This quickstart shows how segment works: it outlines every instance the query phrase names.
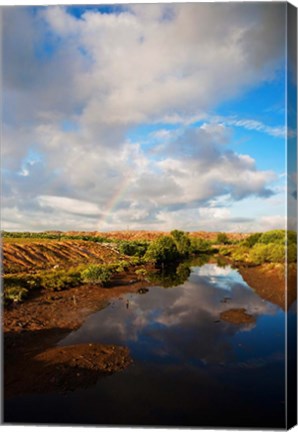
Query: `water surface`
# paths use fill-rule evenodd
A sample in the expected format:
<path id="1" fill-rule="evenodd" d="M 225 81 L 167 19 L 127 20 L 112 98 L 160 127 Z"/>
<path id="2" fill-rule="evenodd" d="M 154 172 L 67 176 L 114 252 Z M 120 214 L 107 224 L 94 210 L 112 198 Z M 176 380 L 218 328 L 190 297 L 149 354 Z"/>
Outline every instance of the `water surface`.
<path id="1" fill-rule="evenodd" d="M 220 267 L 213 263 L 193 267 L 190 276 L 183 284 L 173 287 L 151 286 L 146 294 L 129 294 L 113 301 L 108 307 L 89 316 L 81 327 L 58 343 L 64 345 L 83 343 L 101 343 L 125 345 L 129 347 L 134 363 L 126 370 L 98 380 L 96 386 L 66 394 L 32 395 L 15 398 L 7 404 L 7 410 L 14 410 L 14 417 L 23 421 L 92 424 L 185 426 L 258 427 L 282 428 L 285 424 L 284 368 L 284 338 L 285 318 L 283 310 L 259 297 L 243 280 L 240 274 L 230 267 Z M 234 324 L 220 319 L 220 312 L 236 308 L 245 308 L 247 312 L 255 317 L 255 322 L 248 324 Z"/>

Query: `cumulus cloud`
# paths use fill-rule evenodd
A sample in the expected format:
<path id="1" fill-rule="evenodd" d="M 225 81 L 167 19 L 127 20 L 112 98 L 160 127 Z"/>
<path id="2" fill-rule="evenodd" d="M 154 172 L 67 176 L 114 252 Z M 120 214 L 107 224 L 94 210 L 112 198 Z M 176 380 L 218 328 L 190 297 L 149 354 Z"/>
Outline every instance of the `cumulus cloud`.
<path id="1" fill-rule="evenodd" d="M 207 122 L 199 127 L 184 128 L 178 133 L 165 127 L 147 137 L 159 144 L 149 149 L 144 143 L 128 141 L 129 131 L 138 125 L 175 122 L 181 118 L 198 119 L 220 104 L 267 80 L 272 80 L 281 60 L 284 33 L 283 4 L 272 5 L 260 4 L 204 4 L 132 5 L 108 14 L 89 8 L 78 19 L 63 7 L 49 7 L 39 8 L 19 7 L 3 9 L 3 146 L 5 222 L 6 229 L 22 226 L 20 214 L 23 218 L 23 227 L 45 228 L 47 222 L 52 228 L 55 220 L 58 228 L 83 225 L 97 229 L 107 229 L 129 223 L 136 228 L 150 226 L 164 229 L 177 212 L 183 212 L 186 226 L 193 210 L 200 214 L 200 207 L 206 208 L 212 199 L 227 195 L 238 201 L 252 195 L 266 198 L 272 194 L 270 184 L 274 179 L 274 173 L 258 169 L 254 158 L 227 150 L 233 133 L 229 125 L 216 121 Z M 49 220 L 48 214 L 56 211 L 56 218 Z M 250 128 L 247 122 L 241 126 Z"/>

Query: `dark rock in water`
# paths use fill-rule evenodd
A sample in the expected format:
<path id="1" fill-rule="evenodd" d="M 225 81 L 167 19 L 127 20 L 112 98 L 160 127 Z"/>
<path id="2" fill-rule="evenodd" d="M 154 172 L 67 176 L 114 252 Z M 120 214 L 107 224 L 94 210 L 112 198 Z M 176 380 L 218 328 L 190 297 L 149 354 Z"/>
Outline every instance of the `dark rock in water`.
<path id="1" fill-rule="evenodd" d="M 138 291 L 139 294 L 144 294 L 148 292 L 150 290 L 147 288 L 140 288 Z"/>
<path id="2" fill-rule="evenodd" d="M 221 300 L 221 303 L 226 303 L 231 300 L 231 297 L 223 297 L 225 298 Z"/>

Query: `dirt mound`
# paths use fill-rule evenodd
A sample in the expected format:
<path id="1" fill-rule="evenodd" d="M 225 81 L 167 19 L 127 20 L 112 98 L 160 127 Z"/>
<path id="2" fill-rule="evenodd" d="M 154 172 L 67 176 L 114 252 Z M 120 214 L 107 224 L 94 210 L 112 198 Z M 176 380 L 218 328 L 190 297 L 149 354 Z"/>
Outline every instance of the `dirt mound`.
<path id="1" fill-rule="evenodd" d="M 26 271 L 31 271 L 62 267 L 68 267 L 86 263 L 111 263 L 119 260 L 120 255 L 118 251 L 111 245 L 78 240 L 64 240 L 62 241 L 54 240 L 16 239 L 13 241 L 4 241 L 3 248 L 3 267 L 4 273 L 10 273 Z"/>
<path id="2" fill-rule="evenodd" d="M 21 394 L 34 393 L 63 392 L 71 391 L 81 388 L 85 388 L 95 384 L 101 377 L 115 373 L 125 369 L 132 363 L 128 348 L 120 346 L 96 344 L 81 344 L 77 345 L 61 347 L 54 346 L 41 351 L 36 349 L 32 351 L 28 350 L 21 352 L 17 350 L 10 352 L 10 359 L 5 361 L 5 385 L 4 389 L 6 398 Z"/>
<path id="3" fill-rule="evenodd" d="M 229 322 L 233 324 L 250 324 L 256 322 L 255 317 L 251 315 L 246 312 L 246 309 L 242 308 L 238 308 L 240 309 L 232 309 L 225 311 L 220 314 L 220 319 Z"/>

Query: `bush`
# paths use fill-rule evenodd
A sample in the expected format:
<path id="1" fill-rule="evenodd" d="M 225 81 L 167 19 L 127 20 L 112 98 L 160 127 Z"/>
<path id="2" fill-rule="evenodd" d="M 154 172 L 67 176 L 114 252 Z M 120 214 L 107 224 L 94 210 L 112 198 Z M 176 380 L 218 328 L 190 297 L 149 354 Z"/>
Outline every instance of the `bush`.
<path id="1" fill-rule="evenodd" d="M 270 262 L 277 263 L 281 263 L 285 262 L 285 252 L 286 248 L 284 244 L 276 244 L 272 243 L 267 245 L 267 252 L 268 258 L 266 259 Z"/>
<path id="2" fill-rule="evenodd" d="M 281 263 L 285 262 L 285 251 L 286 249 L 284 244 L 274 243 L 265 244 L 261 243 L 257 243 L 250 251 L 249 256 L 250 261 L 256 264 L 262 264 L 266 262 L 271 263 Z"/>
<path id="3" fill-rule="evenodd" d="M 130 263 L 127 261 L 121 261 L 117 263 L 114 267 L 114 268 L 117 273 L 120 273 L 124 271 L 128 268 Z M 112 268 L 109 269 L 113 270 Z"/>
<path id="4" fill-rule="evenodd" d="M 243 245 L 250 247 L 253 247 L 258 241 L 259 243 L 260 238 L 262 235 L 262 233 L 255 233 L 253 234 L 252 234 L 243 241 Z"/>
<path id="5" fill-rule="evenodd" d="M 145 279 L 145 278 L 148 274 L 147 270 L 143 268 L 141 268 L 136 270 L 135 271 L 136 276 L 137 274 L 138 279 L 142 280 Z"/>
<path id="6" fill-rule="evenodd" d="M 271 243 L 275 243 L 284 244 L 286 240 L 286 234 L 285 230 L 272 230 L 262 234 L 259 239 L 259 243 L 267 244 Z"/>
<path id="7" fill-rule="evenodd" d="M 192 253 L 207 253 L 212 252 L 211 243 L 210 241 L 205 240 L 201 238 L 193 238 L 195 237 L 191 238 L 191 244 L 190 249 Z"/>
<path id="8" fill-rule="evenodd" d="M 118 247 L 120 253 L 130 256 L 134 256 L 143 257 L 145 254 L 148 248 L 148 242 L 138 241 L 120 241 Z"/>
<path id="9" fill-rule="evenodd" d="M 179 257 L 179 253 L 177 247 L 173 238 L 169 236 L 161 236 L 150 244 L 146 253 L 145 258 L 150 261 L 154 261 L 158 265 L 177 261 Z"/>
<path id="10" fill-rule="evenodd" d="M 73 270 L 68 271 L 64 270 L 54 271 L 40 273 L 40 287 L 47 290 L 56 291 L 60 291 L 65 289 L 68 287 L 73 287 L 81 284 L 82 280 L 80 272 Z"/>
<path id="11" fill-rule="evenodd" d="M 21 286 L 14 286 L 12 287 L 8 287 L 4 289 L 4 303 L 9 303 L 14 302 L 14 303 L 23 301 L 27 296 L 29 291 Z"/>
<path id="12" fill-rule="evenodd" d="M 23 273 L 19 274 L 7 274 L 3 276 L 3 280 L 4 288 L 13 287 L 21 287 L 27 289 L 28 291 L 34 289 L 39 289 L 40 287 L 40 278 L 38 275 L 34 275 Z"/>
<path id="13" fill-rule="evenodd" d="M 83 271 L 81 275 L 83 279 L 83 281 L 89 283 L 100 284 L 103 286 L 108 282 L 109 282 L 111 278 L 113 273 L 111 269 L 110 270 L 107 266 L 101 265 L 91 265 Z"/>
<path id="14" fill-rule="evenodd" d="M 180 230 L 174 230 L 170 233 L 173 238 L 176 245 L 178 251 L 181 256 L 187 257 L 189 254 L 191 250 L 191 241 L 188 236 L 188 234 Z"/>
<path id="15" fill-rule="evenodd" d="M 220 244 L 228 244 L 230 243 L 228 237 L 225 233 L 218 233 L 216 242 Z"/>
<path id="16" fill-rule="evenodd" d="M 250 249 L 248 247 L 241 245 L 243 246 L 240 246 L 231 251 L 232 258 L 236 261 L 240 261 L 244 262 L 247 261 L 250 253 Z"/>
<path id="17" fill-rule="evenodd" d="M 260 265 L 258 264 L 262 264 L 269 260 L 269 250 L 268 245 L 259 243 L 260 244 L 257 244 L 250 250 L 249 255 L 249 260 L 254 263 Z"/>

